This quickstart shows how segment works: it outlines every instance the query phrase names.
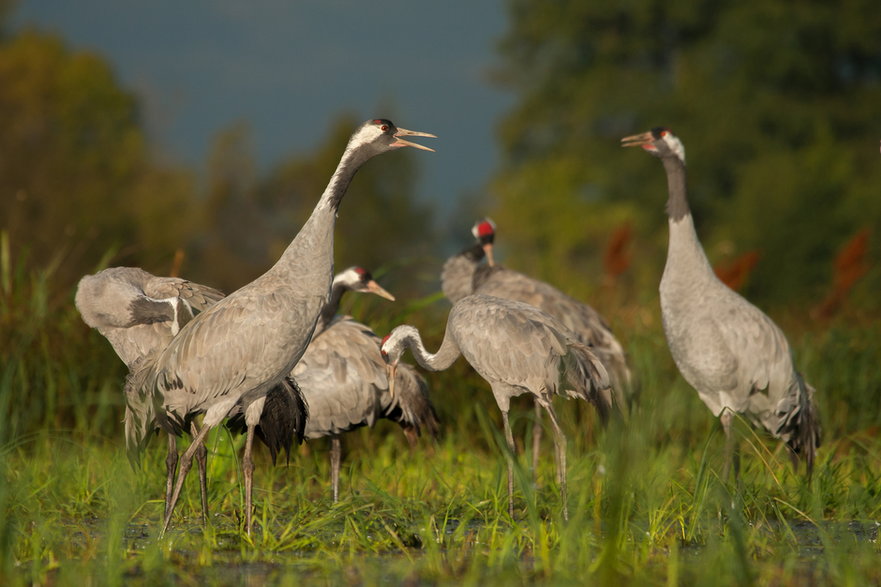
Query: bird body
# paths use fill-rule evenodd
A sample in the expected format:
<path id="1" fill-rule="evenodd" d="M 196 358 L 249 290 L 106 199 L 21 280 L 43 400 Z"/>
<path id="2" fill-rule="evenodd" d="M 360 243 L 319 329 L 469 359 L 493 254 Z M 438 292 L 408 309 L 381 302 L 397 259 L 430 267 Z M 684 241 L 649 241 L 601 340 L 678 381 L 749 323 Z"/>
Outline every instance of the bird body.
<path id="1" fill-rule="evenodd" d="M 368 272 L 358 267 L 352 267 L 335 276 L 329 301 L 322 311 L 318 326 L 306 351 L 291 374 L 299 384 L 309 405 L 310 416 L 305 429 L 305 437 L 312 439 L 331 437 L 331 471 L 333 500 L 337 502 L 339 494 L 339 474 L 341 455 L 340 434 L 356 428 L 374 425 L 377 419 L 385 418 L 399 423 L 412 446 L 423 429 L 436 436 L 439 426 L 436 414 L 430 401 L 426 381 L 409 365 L 402 365 L 397 375 L 397 396 L 391 397 L 385 364 L 379 352 L 380 340 L 370 328 L 348 316 L 336 316 L 342 295 L 347 291 L 372 293 L 394 301 L 394 297 L 379 286 Z"/>
<path id="2" fill-rule="evenodd" d="M 100 332 L 110 343 L 121 360 L 130 368 L 143 358 L 163 348 L 195 314 L 204 310 L 224 297 L 223 293 L 213 288 L 179 278 L 155 276 L 138 267 L 114 267 L 105 269 L 93 275 L 86 275 L 79 281 L 75 298 L 75 304 L 85 323 Z"/>
<path id="3" fill-rule="evenodd" d="M 441 287 L 444 294 L 450 302 L 454 304 L 465 296 L 474 293 L 474 277 L 478 267 L 485 254 L 481 244 L 474 244 L 461 252 L 448 258 L 442 267 L 441 280 Z"/>
<path id="4" fill-rule="evenodd" d="M 251 473 L 253 469 L 250 453 L 255 427 L 259 421 L 268 391 L 285 379 L 302 356 L 310 340 L 321 310 L 328 301 L 333 273 L 333 231 L 339 205 L 357 169 L 375 155 L 404 146 L 429 149 L 402 139 L 403 135 L 434 136 L 395 127 L 390 121 L 377 119 L 365 122 L 353 134 L 334 173 L 309 218 L 275 264 L 261 276 L 224 298 L 189 322 L 157 356 L 144 380 L 142 389 L 152 396 L 160 425 L 168 431 L 180 430 L 190 413 L 204 412 L 202 436 L 224 419 L 238 403 L 242 406 L 248 431 L 243 462 L 246 500 L 246 523 L 249 534 L 251 527 Z M 192 456 L 188 450 L 183 456 L 172 502 L 173 509 Z"/>
<path id="5" fill-rule="evenodd" d="M 734 414 L 742 414 L 752 423 L 784 441 L 794 453 L 805 460 L 809 475 L 820 439 L 819 423 L 813 397 L 814 391 L 795 369 L 789 344 L 784 334 L 767 315 L 719 280 L 714 273 L 697 236 L 686 196 L 685 152 L 681 142 L 668 129 L 658 128 L 650 132 L 623 139 L 624 146 L 640 146 L 662 160 L 667 174 L 669 196 L 667 206 L 669 229 L 668 255 L 659 289 L 664 330 L 672 356 L 679 370 L 714 415 L 721 418 L 731 447 L 731 423 Z"/>
<path id="6" fill-rule="evenodd" d="M 612 380 L 613 389 L 618 393 L 628 392 L 631 382 L 631 376 L 624 349 L 613 333 L 608 323 L 593 307 L 566 294 L 548 283 L 495 263 L 493 256 L 495 225 L 490 219 L 484 219 L 473 225 L 472 232 L 478 243 L 447 260 L 441 277 L 443 293 L 454 303 L 468 293 L 478 293 L 523 302 L 539 308 L 556 319 L 573 333 L 576 339 L 589 346 L 604 363 Z M 480 264 L 484 256 L 488 259 L 488 264 Z"/>
<path id="7" fill-rule="evenodd" d="M 182 327 L 199 312 L 203 311 L 224 297 L 223 293 L 213 288 L 175 277 L 158 277 L 138 267 L 115 267 L 105 269 L 93 275 L 86 275 L 79 281 L 75 298 L 76 306 L 86 324 L 98 330 L 111 344 L 117 354 L 130 370 L 124 388 L 126 400 L 125 426 L 127 438 L 145 439 L 150 432 L 156 428 L 156 416 L 154 406 L 134 384 L 146 372 L 143 368 L 161 349 L 165 348 Z M 177 432 L 168 433 L 166 512 L 170 501 L 178 458 L 176 440 Z M 203 519 L 207 518 L 206 452 L 201 445 L 195 455 L 198 460 Z M 188 432 L 197 435 L 195 423 L 190 419 Z M 137 450 L 129 450 L 129 456 L 134 463 L 137 459 Z"/>
<path id="8" fill-rule="evenodd" d="M 565 514 L 565 436 L 559 427 L 552 403 L 553 395 L 575 397 L 592 401 L 605 421 L 613 407 L 610 394 L 608 372 L 588 347 L 578 342 L 552 317 L 529 304 L 480 294 L 472 294 L 457 301 L 449 313 L 443 340 L 437 352 L 432 354 L 426 350 L 416 329 L 408 325 L 397 326 L 383 341 L 382 353 L 394 376 L 394 369 L 406 347 L 411 349 L 419 365 L 433 371 L 445 370 L 461 355 L 489 383 L 503 418 L 506 440 L 512 455 L 514 451 L 513 439 L 508 418 L 511 397 L 530 393 L 550 415 L 555 434 L 556 459 Z M 508 468 L 509 511 L 513 516 L 513 464 L 509 457 Z"/>
<path id="9" fill-rule="evenodd" d="M 403 426 L 417 428 L 428 425 L 429 430 L 436 431 L 436 418 L 427 397 L 424 381 L 410 365 L 401 364 L 395 398 L 390 397 L 386 368 L 379 351 L 381 341 L 370 328 L 348 317 L 339 317 L 322 333 L 314 339 L 294 370 L 293 374 L 303 390 L 309 405 L 310 417 L 306 427 L 306 437 L 313 439 L 336 435 L 363 426 L 373 426 L 379 418 L 393 419 Z"/>

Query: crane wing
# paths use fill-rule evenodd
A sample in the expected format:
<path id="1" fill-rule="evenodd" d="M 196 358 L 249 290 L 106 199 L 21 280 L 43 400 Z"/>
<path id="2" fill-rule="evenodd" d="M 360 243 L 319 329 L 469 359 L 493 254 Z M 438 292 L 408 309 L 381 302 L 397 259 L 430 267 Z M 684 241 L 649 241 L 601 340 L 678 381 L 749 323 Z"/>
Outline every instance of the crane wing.
<path id="1" fill-rule="evenodd" d="M 379 351 L 380 340 L 368 327 L 348 318 L 338 318 L 318 336 L 314 338 L 292 373 L 300 385 L 309 405 L 310 415 L 306 429 L 308 438 L 316 438 L 338 433 L 363 425 L 372 426 L 380 410 L 378 395 L 381 390 L 387 389 L 386 368 Z"/>
<path id="2" fill-rule="evenodd" d="M 546 389 L 549 382 L 558 382 L 559 376 L 558 366 L 560 358 L 567 354 L 566 335 L 553 318 L 529 304 L 480 294 L 476 294 L 462 299 L 451 312 L 448 328 L 451 328 L 463 354 L 475 370 L 490 382 L 502 382 L 523 392 L 543 389 L 553 394 L 557 389 Z"/>

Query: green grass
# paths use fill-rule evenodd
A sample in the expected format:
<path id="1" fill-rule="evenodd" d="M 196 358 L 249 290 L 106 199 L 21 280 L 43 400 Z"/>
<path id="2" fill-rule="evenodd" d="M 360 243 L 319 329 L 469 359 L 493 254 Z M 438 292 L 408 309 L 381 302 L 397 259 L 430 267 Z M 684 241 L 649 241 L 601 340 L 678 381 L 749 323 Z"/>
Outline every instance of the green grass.
<path id="1" fill-rule="evenodd" d="M 782 446 L 739 422 L 742 470 L 738 484 L 718 479 L 724 442 L 720 427 L 673 367 L 655 317 L 622 328 L 643 388 L 629 424 L 599 430 L 590 407 L 560 400 L 558 409 L 569 438 L 569 523 L 562 520 L 548 433 L 534 488 L 523 448 L 530 437 L 531 405 L 523 400 L 511 410 L 519 452 L 514 520 L 508 517 L 499 415 L 488 388 L 460 362 L 448 372 L 430 376 L 433 398 L 444 421 L 444 438 L 410 450 L 396 427 L 384 424 L 347 435 L 339 504 L 331 504 L 326 443 L 313 442 L 273 468 L 265 451 L 259 451 L 255 476 L 256 530 L 250 539 L 242 530 L 243 493 L 238 460 L 242 441 L 219 429 L 209 439 L 209 521 L 201 526 L 197 479 L 190 477 L 167 537 L 158 541 L 164 485 L 164 438 L 155 437 L 138 471 L 128 466 L 122 444 L 122 368 L 106 341 L 83 325 L 72 307 L 72 290 L 52 294 L 52 269 L 29 273 L 4 261 L 0 270 L 3 363 L 0 367 L 0 582 L 4 584 L 182 584 L 270 582 L 280 584 L 584 584 L 588 582 L 663 585 L 696 584 L 868 584 L 881 582 L 876 521 L 881 519 L 881 446 L 877 427 L 881 405 L 881 337 L 875 324 L 787 325 L 802 370 L 818 390 L 825 435 L 811 483 L 795 473 Z M 403 318 L 399 316 L 376 328 L 380 331 Z M 415 323 L 425 307 L 405 318 Z M 652 316 L 652 307 L 633 315 Z"/>

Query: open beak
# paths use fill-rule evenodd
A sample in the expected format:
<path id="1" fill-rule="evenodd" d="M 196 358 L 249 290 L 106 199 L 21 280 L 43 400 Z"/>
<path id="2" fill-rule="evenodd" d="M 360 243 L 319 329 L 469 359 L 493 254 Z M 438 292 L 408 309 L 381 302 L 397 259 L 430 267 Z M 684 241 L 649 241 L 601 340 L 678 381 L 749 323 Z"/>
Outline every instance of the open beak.
<path id="1" fill-rule="evenodd" d="M 395 397 L 396 377 L 396 369 L 397 365 L 394 363 L 390 363 L 386 365 L 387 371 L 387 377 L 389 385 L 389 390 L 390 396 L 393 401 Z"/>
<path id="2" fill-rule="evenodd" d="M 391 301 L 395 301 L 396 299 L 393 295 L 383 288 L 374 280 L 370 280 L 366 285 L 367 291 Z"/>
<path id="3" fill-rule="evenodd" d="M 401 138 L 403 136 L 407 136 L 437 138 L 436 135 L 419 131 L 412 131 L 398 127 L 395 135 L 396 141 L 391 145 L 395 147 L 403 147 L 407 146 L 423 150 L 434 152 L 434 149 L 415 143 L 409 141 Z"/>
<path id="4" fill-rule="evenodd" d="M 646 132 L 639 134 L 626 137 L 621 139 L 621 146 L 626 147 L 642 147 L 653 142 L 654 138 L 651 132 Z"/>
<path id="5" fill-rule="evenodd" d="M 492 242 L 487 242 L 482 245 L 489 266 L 494 266 L 494 253 L 493 255 L 494 246 Z"/>

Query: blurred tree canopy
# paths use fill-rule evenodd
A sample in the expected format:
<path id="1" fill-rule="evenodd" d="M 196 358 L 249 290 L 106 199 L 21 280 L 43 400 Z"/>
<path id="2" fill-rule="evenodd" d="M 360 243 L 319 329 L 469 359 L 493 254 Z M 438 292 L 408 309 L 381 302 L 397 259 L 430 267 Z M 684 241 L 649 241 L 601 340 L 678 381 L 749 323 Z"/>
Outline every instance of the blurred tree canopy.
<path id="1" fill-rule="evenodd" d="M 79 277 L 98 268 L 100 264 L 137 265 L 161 275 L 170 273 L 177 252 L 183 253 L 183 276 L 232 291 L 266 270 L 296 234 L 322 193 L 357 122 L 350 114 L 338 117 L 326 141 L 311 154 L 292 156 L 262 177 L 253 159 L 246 125 L 237 124 L 218 134 L 207 160 L 204 182 L 197 182 L 198 171 L 168 164 L 153 153 L 140 118 L 138 97 L 122 87 L 108 63 L 96 53 L 71 50 L 60 37 L 31 30 L 0 38 L 0 200 L 0 229 L 8 232 L 13 257 L 38 267 L 54 266 L 59 296 L 66 295 Z M 412 199 L 417 174 L 416 161 L 408 152 L 400 152 L 369 162 L 359 173 L 342 205 L 337 234 L 337 258 L 342 267 L 356 263 L 375 270 L 408 257 L 414 263 L 434 244 L 429 207 Z"/>
<path id="2" fill-rule="evenodd" d="M 140 124 L 136 97 L 121 88 L 107 63 L 94 53 L 70 51 L 57 36 L 28 31 L 0 42 L 0 169 L 0 217 L 16 255 L 23 254 L 40 266 L 55 259 L 64 260 L 57 276 L 67 283 L 93 267 L 111 247 L 134 247 L 142 253 L 171 242 L 183 243 L 189 223 L 186 206 L 180 205 L 192 188 L 187 173 L 158 166 L 151 159 Z"/>
<path id="3" fill-rule="evenodd" d="M 746 285 L 749 295 L 762 301 L 816 301 L 831 284 L 833 259 L 842 245 L 863 228 L 870 229 L 871 255 L 878 259 L 881 216 L 878 106 L 881 102 L 881 11 L 870 0 L 735 2 L 715 0 L 602 2 L 509 0 L 510 27 L 500 46 L 502 61 L 497 78 L 520 97 L 500 126 L 503 165 L 493 182 L 494 211 L 500 234 L 521 267 L 558 280 L 575 266 L 580 270 L 569 280 L 589 293 L 601 274 L 601 253 L 617 229 L 632 225 L 635 235 L 634 273 L 640 291 L 655 291 L 666 251 L 666 184 L 661 166 L 646 156 L 619 147 L 619 138 L 661 125 L 671 127 L 686 145 L 689 168 L 689 194 L 698 229 L 712 263 L 724 261 L 750 251 L 758 251 L 759 261 Z M 881 285 L 876 261 L 871 283 Z"/>

